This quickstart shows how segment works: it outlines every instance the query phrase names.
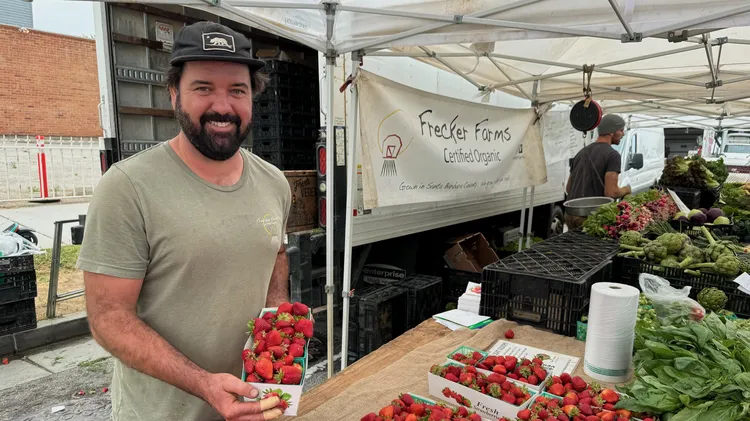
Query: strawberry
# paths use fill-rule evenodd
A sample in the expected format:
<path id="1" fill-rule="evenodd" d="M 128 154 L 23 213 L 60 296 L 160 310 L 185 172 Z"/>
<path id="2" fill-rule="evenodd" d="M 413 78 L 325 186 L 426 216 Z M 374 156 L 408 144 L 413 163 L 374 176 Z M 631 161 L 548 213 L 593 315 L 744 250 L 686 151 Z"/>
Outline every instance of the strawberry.
<path id="1" fill-rule="evenodd" d="M 294 335 L 296 336 L 292 339 L 292 343 L 297 344 L 303 347 L 308 343 L 304 337 L 296 337 L 297 334 Z"/>
<path id="2" fill-rule="evenodd" d="M 272 365 L 273 367 L 274 372 L 278 372 L 285 364 L 286 363 L 282 360 L 278 360 L 280 361 L 274 361 Z"/>
<path id="3" fill-rule="evenodd" d="M 295 316 L 307 316 L 309 312 L 309 307 L 306 305 L 300 302 L 295 302 L 293 305 L 291 313 Z"/>
<path id="4" fill-rule="evenodd" d="M 558 421 L 570 421 L 569 417 L 565 414 L 559 414 L 557 418 Z"/>
<path id="5" fill-rule="evenodd" d="M 540 358 L 536 357 L 532 359 L 532 363 L 538 366 L 542 366 L 543 364 L 543 362 Z"/>
<path id="6" fill-rule="evenodd" d="M 302 346 L 296 343 L 292 343 L 289 347 L 288 351 L 291 356 L 295 358 L 299 358 L 304 356 L 304 346 Z"/>
<path id="7" fill-rule="evenodd" d="M 586 383 L 581 377 L 577 376 L 576 376 L 571 379 L 571 381 L 573 385 L 573 389 L 578 392 L 581 392 L 586 389 L 588 385 Z"/>
<path id="8" fill-rule="evenodd" d="M 549 387 L 547 391 L 551 394 L 559 396 L 563 396 L 565 392 L 563 384 L 555 383 Z"/>
<path id="9" fill-rule="evenodd" d="M 254 373 L 250 374 L 248 374 L 246 378 L 246 382 L 251 383 L 262 383 L 261 379 Z"/>
<path id="10" fill-rule="evenodd" d="M 273 370 L 274 372 L 273 364 L 270 359 L 266 358 L 260 358 L 255 365 L 255 373 L 262 378 L 268 380 L 273 378 Z"/>
<path id="11" fill-rule="evenodd" d="M 307 319 L 302 319 L 295 324 L 295 331 L 303 334 L 307 338 L 311 338 L 313 335 L 313 322 Z"/>
<path id="12" fill-rule="evenodd" d="M 588 415 L 587 417 L 586 415 L 585 421 L 600 421 L 600 420 L 597 416 L 593 415 Z"/>
<path id="13" fill-rule="evenodd" d="M 487 377 L 487 381 L 490 383 L 494 383 L 501 384 L 505 382 L 506 381 L 506 377 L 502 375 L 494 373 Z"/>
<path id="14" fill-rule="evenodd" d="M 539 383 L 539 379 L 534 375 L 530 375 L 528 378 L 528 382 L 533 385 L 538 385 Z"/>
<path id="15" fill-rule="evenodd" d="M 564 406 L 571 405 L 577 405 L 579 400 L 577 395 L 573 392 L 570 392 L 564 396 L 563 399 L 563 404 Z"/>
<path id="16" fill-rule="evenodd" d="M 567 416 L 572 417 L 578 416 L 580 413 L 579 409 L 574 405 L 565 405 L 562 409 L 562 410 Z"/>
<path id="17" fill-rule="evenodd" d="M 288 339 L 291 341 L 292 338 L 294 338 L 295 332 L 294 328 L 290 326 L 289 327 L 285 327 L 280 329 L 281 334 L 283 338 Z"/>
<path id="18" fill-rule="evenodd" d="M 254 335 L 254 339 L 257 340 L 265 340 L 266 334 L 266 332 L 264 331 L 259 331 Z"/>
<path id="19" fill-rule="evenodd" d="M 286 355 L 284 358 L 285 365 L 293 365 L 294 363 L 294 357 L 291 355 Z"/>
<path id="20" fill-rule="evenodd" d="M 297 385 L 301 383 L 302 373 L 299 369 L 293 366 L 283 366 L 279 371 L 276 377 L 280 380 L 281 384 Z"/>
<path id="21" fill-rule="evenodd" d="M 547 376 L 547 372 L 540 366 L 534 366 L 533 365 L 532 370 L 535 376 L 541 381 L 545 380 Z"/>
<path id="22" fill-rule="evenodd" d="M 630 411 L 626 409 L 618 409 L 615 411 L 618 416 L 621 417 L 629 419 L 632 415 L 631 411 Z"/>
<path id="23" fill-rule="evenodd" d="M 515 405 L 516 399 L 512 394 L 508 393 L 502 395 L 501 399 L 506 402 L 511 404 Z"/>
<path id="24" fill-rule="evenodd" d="M 416 415 L 412 414 L 408 414 L 403 420 L 404 421 L 418 421 L 418 419 Z"/>
<path id="25" fill-rule="evenodd" d="M 374 413 L 369 413 L 360 419 L 360 421 L 376 421 L 378 416 Z"/>
<path id="26" fill-rule="evenodd" d="M 413 403 L 415 404 L 410 405 L 409 409 L 412 414 L 417 416 L 418 417 L 422 417 L 425 413 L 425 409 L 424 405 L 417 403 Z"/>
<path id="27" fill-rule="evenodd" d="M 615 409 L 615 405 L 610 403 L 606 403 L 601 407 L 605 410 L 610 411 L 614 411 Z"/>
<path id="28" fill-rule="evenodd" d="M 292 313 L 293 306 L 290 302 L 285 302 L 281 304 L 277 307 L 276 314 L 285 313 Z"/>
<path id="29" fill-rule="evenodd" d="M 531 417 L 531 412 L 529 409 L 526 409 L 522 410 L 517 413 L 517 417 L 522 420 L 526 421 L 530 419 Z"/>
<path id="30" fill-rule="evenodd" d="M 619 401 L 619 397 L 617 393 L 614 391 L 610 389 L 603 389 L 600 395 L 603 400 L 608 403 L 613 404 L 617 403 Z"/>
<path id="31" fill-rule="evenodd" d="M 600 413 L 596 415 L 602 420 L 600 421 L 615 421 L 616 415 L 614 412 L 600 412 Z"/>
<path id="32" fill-rule="evenodd" d="M 267 335 L 266 339 L 266 343 L 269 348 L 274 346 L 278 346 L 282 343 L 282 339 L 281 334 L 279 331 L 274 329 L 270 331 Z"/>
<path id="33" fill-rule="evenodd" d="M 266 351 L 261 352 L 258 356 L 258 358 L 265 358 L 270 360 L 273 358 L 271 352 L 270 352 L 266 350 Z"/>
<path id="34" fill-rule="evenodd" d="M 582 415 L 590 416 L 594 414 L 594 412 L 590 405 L 588 404 L 582 403 L 584 404 L 578 403 L 578 407 Z"/>
<path id="35" fill-rule="evenodd" d="M 500 364 L 496 365 L 495 365 L 492 371 L 495 373 L 503 375 L 507 374 L 507 370 L 504 365 Z"/>
<path id="36" fill-rule="evenodd" d="M 271 312 L 266 312 L 268 313 L 263 314 L 262 318 L 270 323 L 272 321 L 275 319 L 275 313 Z"/>
<path id="37" fill-rule="evenodd" d="M 513 339 L 514 337 L 514 331 L 511 329 L 510 329 L 505 332 L 505 337 L 508 339 Z"/>
<path id="38" fill-rule="evenodd" d="M 254 355 L 253 351 L 249 349 L 245 349 L 242 353 L 242 357 L 243 361 L 245 361 L 252 358 Z"/>
<path id="39" fill-rule="evenodd" d="M 452 373 L 447 373 L 444 378 L 449 381 L 456 383 L 460 382 L 459 381 L 459 378 L 457 377 Z"/>
<path id="40" fill-rule="evenodd" d="M 249 323 L 249 327 L 254 335 L 261 331 L 265 332 L 270 331 L 272 327 L 270 323 L 266 319 L 260 318 L 255 318 Z"/>
<path id="41" fill-rule="evenodd" d="M 243 365 L 244 369 L 247 374 L 252 374 L 254 371 L 255 363 L 252 359 L 248 359 L 246 360 L 245 360 Z"/>
<path id="42" fill-rule="evenodd" d="M 474 413 L 469 416 L 469 421 L 481 421 L 481 417 L 478 414 Z"/>
<path id="43" fill-rule="evenodd" d="M 379 413 L 380 416 L 386 419 L 393 419 L 394 411 L 394 407 L 389 405 L 381 409 Z"/>
<path id="44" fill-rule="evenodd" d="M 268 348 L 268 351 L 271 352 L 276 359 L 283 359 L 286 353 L 285 349 L 280 346 L 272 346 Z"/>
<path id="45" fill-rule="evenodd" d="M 562 384 L 564 385 L 572 382 L 572 380 L 570 374 L 566 373 L 562 373 L 560 377 Z"/>
<path id="46" fill-rule="evenodd" d="M 281 330 L 285 328 L 288 328 L 294 326 L 289 321 L 280 319 L 277 319 L 277 320 L 274 325 L 274 326 L 277 330 Z"/>
<path id="47" fill-rule="evenodd" d="M 253 349 L 257 355 L 267 350 L 267 344 L 265 340 L 258 340 L 256 339 L 253 346 Z"/>

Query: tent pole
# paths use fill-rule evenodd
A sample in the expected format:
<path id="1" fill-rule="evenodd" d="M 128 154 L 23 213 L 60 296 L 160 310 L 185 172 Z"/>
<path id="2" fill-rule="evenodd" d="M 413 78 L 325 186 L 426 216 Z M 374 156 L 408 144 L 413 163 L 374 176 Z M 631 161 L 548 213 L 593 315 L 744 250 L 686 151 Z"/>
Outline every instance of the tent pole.
<path id="1" fill-rule="evenodd" d="M 463 73 L 447 62 L 437 54 L 425 47 L 421 46 L 419 48 L 421 49 L 430 56 L 435 59 L 448 68 L 456 74 L 460 76 L 473 85 L 478 89 L 482 89 L 483 87 L 467 76 Z"/>
<path id="2" fill-rule="evenodd" d="M 535 192 L 535 186 L 531 186 L 530 192 L 529 215 L 527 222 L 526 235 L 526 248 L 530 248 L 531 238 L 531 234 L 533 219 L 534 206 Z"/>
<path id="3" fill-rule="evenodd" d="M 524 230 L 525 218 L 526 204 L 528 191 L 528 187 L 523 187 L 523 195 L 521 211 L 521 218 L 519 232 L 518 249 L 519 254 L 523 248 Z"/>
<path id="4" fill-rule="evenodd" d="M 335 18 L 335 6 L 326 2 L 326 28 L 327 32 L 326 59 L 326 89 L 327 103 L 326 126 L 326 201 L 325 205 L 326 219 L 326 283 L 325 290 L 327 298 L 327 375 L 330 379 L 334 373 L 333 361 L 334 343 L 334 296 L 335 284 L 334 280 L 335 274 L 334 256 L 335 252 L 334 245 L 334 159 L 334 155 L 336 150 L 334 126 L 334 90 L 335 86 L 334 73 L 336 58 L 331 41 L 333 34 Z M 343 354 L 342 359 L 347 357 Z"/>
<path id="5" fill-rule="evenodd" d="M 343 299 L 343 312 L 342 329 L 341 370 L 346 369 L 348 362 L 348 347 L 349 307 L 349 292 L 351 288 L 352 247 L 353 197 L 356 191 L 356 158 L 358 131 L 358 90 L 355 82 L 353 83 L 349 107 L 351 111 L 349 118 L 350 133 L 347 144 L 347 180 L 345 230 L 345 237 L 343 287 L 342 295 Z M 356 78 L 359 68 L 359 55 L 353 52 L 351 56 L 352 70 L 352 77 Z"/>
<path id="6" fill-rule="evenodd" d="M 664 27 L 642 32 L 642 37 L 645 38 L 666 33 L 673 31 L 677 31 L 686 28 L 702 25 L 713 22 L 717 20 L 750 12 L 750 5 L 746 5 L 737 8 L 728 10 L 710 15 L 701 17 L 684 22 L 673 24 Z"/>
<path id="7" fill-rule="evenodd" d="M 634 32 L 630 25 L 626 20 L 620 11 L 619 6 L 616 0 L 609 0 L 609 2 L 614 11 L 624 28 L 630 40 L 635 40 L 636 37 Z"/>

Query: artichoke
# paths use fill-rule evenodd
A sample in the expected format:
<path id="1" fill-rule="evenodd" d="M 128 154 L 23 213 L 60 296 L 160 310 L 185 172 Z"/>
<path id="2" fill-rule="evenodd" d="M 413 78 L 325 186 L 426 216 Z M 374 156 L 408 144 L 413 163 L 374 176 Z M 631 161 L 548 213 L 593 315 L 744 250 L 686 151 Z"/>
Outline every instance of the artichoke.
<path id="1" fill-rule="evenodd" d="M 728 300 L 727 295 L 723 291 L 712 287 L 702 289 L 697 296 L 697 300 L 707 311 L 718 312 L 723 310 Z"/>
<path id="2" fill-rule="evenodd" d="M 640 247 L 644 243 L 649 241 L 643 238 L 640 232 L 636 231 L 627 231 L 622 233 L 619 240 L 620 244 L 633 247 Z"/>
<path id="3" fill-rule="evenodd" d="M 659 236 L 656 240 L 665 246 L 668 254 L 675 254 L 679 252 L 689 241 L 689 237 L 683 234 L 677 233 L 667 233 Z"/>
<path id="4" fill-rule="evenodd" d="M 725 256 L 734 256 L 732 249 L 722 242 L 716 242 L 709 245 L 704 251 L 705 257 L 707 261 L 713 262 L 717 262 L 720 257 Z"/>
<path id="5" fill-rule="evenodd" d="M 703 263 L 705 260 L 704 252 L 699 248 L 691 244 L 687 244 L 679 253 L 679 258 L 681 262 L 681 266 L 684 267 L 693 264 Z"/>
<path id="6" fill-rule="evenodd" d="M 669 254 L 667 248 L 662 242 L 658 241 L 653 241 L 643 246 L 643 251 L 645 255 L 648 260 L 653 262 L 658 263 L 663 259 Z"/>
<path id="7" fill-rule="evenodd" d="M 668 255 L 663 259 L 661 260 L 660 264 L 662 267 L 671 268 L 680 268 L 681 266 L 677 256 L 672 255 Z"/>
<path id="8" fill-rule="evenodd" d="M 728 255 L 725 254 L 720 256 L 714 263 L 704 263 L 690 266 L 690 269 L 708 269 L 724 276 L 735 276 L 739 274 L 740 264 L 740 260 L 732 254 Z"/>

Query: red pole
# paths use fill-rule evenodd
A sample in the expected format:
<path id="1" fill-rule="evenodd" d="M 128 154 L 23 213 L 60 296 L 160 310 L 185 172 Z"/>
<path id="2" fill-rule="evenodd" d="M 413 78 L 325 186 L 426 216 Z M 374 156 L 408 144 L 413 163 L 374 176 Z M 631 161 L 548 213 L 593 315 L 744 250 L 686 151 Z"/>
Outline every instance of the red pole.
<path id="1" fill-rule="evenodd" d="M 40 198 L 48 198 L 48 185 L 47 178 L 46 157 L 44 151 L 44 136 L 38 135 L 36 137 L 37 141 L 38 153 L 37 157 L 38 165 L 38 171 L 40 187 Z"/>

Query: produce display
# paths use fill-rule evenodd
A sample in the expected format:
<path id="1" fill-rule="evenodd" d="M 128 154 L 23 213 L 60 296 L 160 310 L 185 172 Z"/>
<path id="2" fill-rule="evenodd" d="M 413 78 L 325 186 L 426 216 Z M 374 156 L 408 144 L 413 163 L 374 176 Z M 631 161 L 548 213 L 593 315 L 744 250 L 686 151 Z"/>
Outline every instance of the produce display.
<path id="1" fill-rule="evenodd" d="M 362 417 L 360 421 L 383 421 L 387 420 L 402 421 L 481 421 L 481 417 L 475 413 L 468 410 L 464 407 L 452 408 L 445 405 L 415 398 L 409 394 L 401 394 L 398 398 L 393 400 L 390 405 L 383 407 L 377 414 L 370 413 Z"/>
<path id="2" fill-rule="evenodd" d="M 618 239 L 622 233 L 629 231 L 643 231 L 653 223 L 668 221 L 677 213 L 678 209 L 670 194 L 653 189 L 646 192 L 626 197 L 620 202 L 613 202 L 602 206 L 590 216 L 586 220 L 583 225 L 584 232 L 594 237 L 604 238 L 606 237 Z"/>
<path id="3" fill-rule="evenodd" d="M 659 184 L 670 187 L 676 187 L 693 188 L 701 190 L 712 190 L 718 188 L 728 175 L 720 174 L 718 176 L 711 171 L 709 167 L 713 168 L 718 171 L 726 171 L 726 167 L 722 170 L 723 163 L 709 163 L 701 157 L 697 157 L 686 158 L 677 156 L 668 160 L 663 171 Z"/>
<path id="4" fill-rule="evenodd" d="M 458 383 L 486 395 L 517 406 L 522 404 L 531 398 L 531 394 L 527 388 L 513 382 L 509 381 L 505 375 L 494 373 L 489 376 L 477 371 L 476 367 L 470 366 L 465 366 L 461 367 L 454 365 L 440 366 L 442 365 L 433 365 L 430 370 L 431 373 L 454 383 Z M 471 404 L 464 397 L 446 387 L 443 391 L 444 395 L 456 401 L 460 405 L 470 406 Z"/>
<path id="5" fill-rule="evenodd" d="M 720 205 L 725 215 L 733 220 L 733 225 L 731 235 L 736 237 L 738 241 L 750 242 L 750 183 L 728 183 L 723 186 L 720 198 Z"/>
<path id="6" fill-rule="evenodd" d="M 694 209 L 687 213 L 679 212 L 674 216 L 674 220 L 691 224 L 691 225 L 700 226 L 708 224 L 717 225 L 731 225 L 731 220 L 725 216 L 724 212 L 719 208 L 712 208 L 710 209 Z"/>

